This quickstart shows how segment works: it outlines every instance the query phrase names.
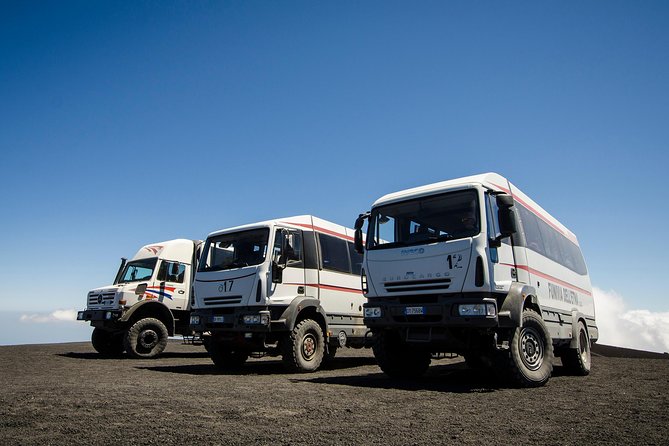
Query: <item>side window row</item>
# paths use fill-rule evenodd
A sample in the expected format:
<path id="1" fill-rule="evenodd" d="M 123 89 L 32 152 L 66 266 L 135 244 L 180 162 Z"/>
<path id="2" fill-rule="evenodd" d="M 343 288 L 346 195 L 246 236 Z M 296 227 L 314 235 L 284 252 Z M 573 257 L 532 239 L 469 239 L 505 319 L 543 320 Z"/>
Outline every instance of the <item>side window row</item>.
<path id="1" fill-rule="evenodd" d="M 527 248 L 547 257 L 552 260 L 581 275 L 587 274 L 587 269 L 580 248 L 541 219 L 520 204 L 516 203 L 515 206 L 518 210 L 525 236 L 525 244 Z"/>
<path id="2" fill-rule="evenodd" d="M 348 242 L 342 239 L 324 234 L 318 233 L 318 237 L 321 249 L 322 265 L 323 269 L 353 274 L 360 275 L 363 258 L 361 254 L 357 253 L 352 242 Z"/>

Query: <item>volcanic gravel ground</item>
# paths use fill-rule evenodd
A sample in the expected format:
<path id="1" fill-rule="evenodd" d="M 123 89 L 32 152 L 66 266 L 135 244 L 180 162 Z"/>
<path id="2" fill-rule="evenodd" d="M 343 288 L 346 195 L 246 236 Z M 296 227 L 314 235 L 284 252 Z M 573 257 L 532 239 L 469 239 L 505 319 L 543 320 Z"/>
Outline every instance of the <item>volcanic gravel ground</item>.
<path id="1" fill-rule="evenodd" d="M 164 356 L 155 360 L 103 359 L 86 343 L 0 347 L 0 445 L 64 444 L 109 445 L 166 445 L 233 444 L 312 445 L 555 444 L 669 444 L 669 360 L 594 357 L 592 373 L 586 377 L 566 376 L 557 361 L 552 380 L 544 387 L 533 389 L 509 389 L 489 375 L 468 369 L 460 358 L 435 360 L 425 378 L 413 380 L 391 380 L 379 371 L 370 350 L 342 349 L 329 367 L 313 374 L 286 374 L 278 358 L 251 359 L 239 372 L 218 372 L 202 348 L 171 341 Z"/>

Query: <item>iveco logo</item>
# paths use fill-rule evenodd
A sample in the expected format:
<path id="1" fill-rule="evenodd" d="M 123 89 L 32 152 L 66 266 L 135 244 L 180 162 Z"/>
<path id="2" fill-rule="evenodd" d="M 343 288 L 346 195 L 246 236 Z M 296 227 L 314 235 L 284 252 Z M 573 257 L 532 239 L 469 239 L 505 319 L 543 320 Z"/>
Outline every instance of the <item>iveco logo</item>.
<path id="1" fill-rule="evenodd" d="M 402 256 L 415 255 L 420 255 L 424 253 L 426 249 L 422 248 L 415 248 L 411 249 L 403 249 L 401 250 L 401 254 Z"/>

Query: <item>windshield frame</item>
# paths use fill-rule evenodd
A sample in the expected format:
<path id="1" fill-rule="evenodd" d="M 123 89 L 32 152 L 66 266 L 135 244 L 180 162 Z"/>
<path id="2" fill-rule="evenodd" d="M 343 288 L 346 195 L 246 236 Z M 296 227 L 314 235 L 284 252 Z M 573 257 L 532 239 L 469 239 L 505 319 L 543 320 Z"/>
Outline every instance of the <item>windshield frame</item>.
<path id="1" fill-rule="evenodd" d="M 270 227 L 259 227 L 249 229 L 232 232 L 221 233 L 208 237 L 202 248 L 202 252 L 198 266 L 197 272 L 206 272 L 225 271 L 233 269 L 259 265 L 266 261 L 269 250 Z M 251 254 L 256 251 L 244 252 L 247 256 L 244 260 L 232 258 L 230 262 L 226 264 L 208 266 L 207 261 L 209 257 L 210 248 L 216 248 L 211 244 L 227 241 L 234 243 L 241 241 L 246 237 L 252 242 L 256 237 L 252 236 L 261 236 L 260 241 L 264 242 L 264 251 L 259 254 L 255 254 L 251 259 Z M 235 250 L 231 255 L 235 256 Z"/>
<path id="2" fill-rule="evenodd" d="M 149 281 L 153 278 L 156 268 L 158 260 L 158 257 L 149 257 L 151 258 L 146 258 L 128 261 L 124 266 L 122 272 L 119 276 L 119 280 L 115 284 L 124 284 L 136 282 Z M 151 269 L 151 273 L 148 277 L 144 276 L 139 279 L 124 280 L 124 278 L 128 272 L 129 268 L 134 266 L 141 266 L 147 269 Z"/>
<path id="3" fill-rule="evenodd" d="M 400 247 L 423 245 L 443 241 L 448 241 L 474 237 L 481 233 L 482 222 L 479 190 L 473 186 L 461 189 L 451 190 L 446 192 L 422 196 L 381 205 L 373 208 L 369 219 L 366 246 L 366 250 L 390 249 Z M 435 216 L 442 217 L 450 213 L 446 211 L 434 212 L 425 217 L 432 220 L 432 224 L 425 233 L 419 236 L 420 228 L 426 224 L 425 220 L 420 224 L 420 214 L 413 213 L 402 215 L 401 209 L 410 207 L 427 208 L 426 204 L 434 205 L 449 199 L 455 200 L 457 195 L 462 195 L 464 199 L 471 199 L 470 206 L 452 210 L 453 217 L 448 218 L 452 230 L 448 231 L 443 226 L 438 233 L 433 221 Z M 378 226 L 377 221 L 380 215 L 394 219 L 394 223 L 404 227 L 406 234 L 397 241 L 397 228 L 393 230 L 393 240 L 381 244 L 377 239 L 376 230 Z M 468 227 L 464 227 L 466 218 L 473 218 L 474 222 L 466 221 Z M 460 222 L 463 226 L 459 230 L 455 230 Z M 412 227 L 416 232 L 411 232 Z"/>

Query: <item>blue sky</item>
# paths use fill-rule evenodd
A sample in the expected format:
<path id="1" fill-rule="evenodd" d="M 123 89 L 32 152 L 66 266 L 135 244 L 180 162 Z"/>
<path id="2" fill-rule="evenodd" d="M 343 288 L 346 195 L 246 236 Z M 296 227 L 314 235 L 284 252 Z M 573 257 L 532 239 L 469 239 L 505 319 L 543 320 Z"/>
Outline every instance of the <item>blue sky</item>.
<path id="1" fill-rule="evenodd" d="M 381 2 L 89 2 L 7 1 L 0 3 L 0 253 L 0 309 L 30 316 L 84 307 L 87 290 L 111 283 L 120 257 L 132 255 L 140 245 L 178 237 L 201 238 L 213 230 L 279 216 L 309 213 L 349 226 L 378 196 L 405 188 L 486 171 L 503 173 L 579 236 L 595 287 L 624 301 L 624 312 L 647 311 L 661 320 L 661 332 L 669 327 L 669 300 L 661 279 L 667 275 L 663 231 L 669 216 L 663 193 L 669 141 L 669 3 L 658 1 L 471 2 L 467 1 Z M 0 328 L 0 344 L 27 339 L 20 329 Z M 18 326 L 34 331 L 38 318 L 26 317 Z M 65 341 L 68 324 L 48 334 Z"/>

